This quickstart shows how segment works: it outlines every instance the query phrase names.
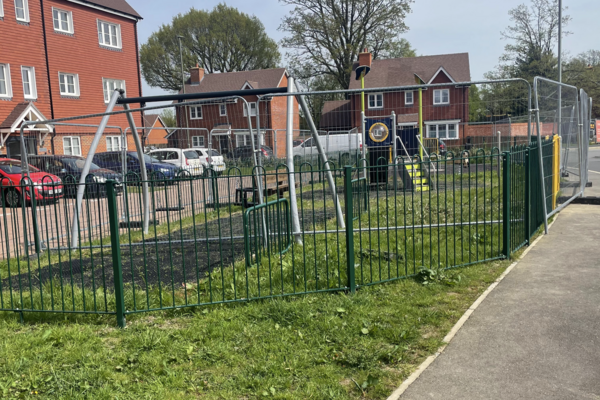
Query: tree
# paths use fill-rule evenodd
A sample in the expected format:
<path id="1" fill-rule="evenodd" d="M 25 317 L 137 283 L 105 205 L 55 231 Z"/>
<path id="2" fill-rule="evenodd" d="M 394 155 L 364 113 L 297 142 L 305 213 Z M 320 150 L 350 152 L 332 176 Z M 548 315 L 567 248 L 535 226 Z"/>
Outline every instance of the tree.
<path id="1" fill-rule="evenodd" d="M 555 52 L 558 40 L 558 27 L 559 23 L 558 0 L 531 0 L 531 6 L 522 4 L 508 11 L 513 25 L 507 27 L 505 31 L 501 32 L 501 37 L 510 42 L 505 45 L 505 52 L 500 58 L 500 64 L 496 70 L 487 74 L 491 77 L 511 78 L 518 77 L 532 81 L 534 76 L 541 76 L 551 79 L 558 79 L 557 58 Z M 563 14 L 562 22 L 565 27 L 571 19 L 568 15 Z M 570 33 L 563 30 L 563 36 Z"/>
<path id="2" fill-rule="evenodd" d="M 173 128 L 177 127 L 176 115 L 174 109 L 172 108 L 166 108 L 161 112 L 160 117 L 165 125 L 170 128 Z"/>
<path id="3" fill-rule="evenodd" d="M 594 50 L 590 50 L 570 60 L 566 64 L 563 70 L 563 81 L 571 85 L 584 89 L 589 96 L 594 100 L 592 111 L 594 118 L 600 117 L 600 103 L 596 102 L 595 99 L 600 99 L 600 51 Z"/>
<path id="4" fill-rule="evenodd" d="M 532 83 L 535 75 L 557 80 L 558 76 L 558 63 L 555 51 L 558 40 L 558 0 L 531 0 L 530 5 L 522 4 L 510 10 L 509 14 L 512 24 L 501 32 L 501 37 L 510 42 L 505 45 L 504 52 L 496 69 L 485 74 L 486 79 L 522 78 Z M 520 83 L 494 85 L 481 93 L 482 99 L 492 115 L 519 115 L 527 111 L 527 89 L 525 85 Z M 562 21 L 563 27 L 567 25 L 571 18 L 563 13 Z M 563 36 L 570 33 L 563 30 Z"/>
<path id="5" fill-rule="evenodd" d="M 197 63 L 209 73 L 238 71 L 271 68 L 276 67 L 280 61 L 277 43 L 266 35 L 264 25 L 254 16 L 250 16 L 224 4 L 219 4 L 212 11 L 196 10 L 192 8 L 188 13 L 176 15 L 170 25 L 164 25 L 150 36 L 147 42 L 141 46 L 140 53 L 142 72 L 149 85 L 177 92 L 181 89 L 181 66 L 178 42 L 178 36 L 182 36 L 184 73 L 187 78 L 187 71 Z"/>
<path id="6" fill-rule="evenodd" d="M 391 54 L 395 55 L 407 50 L 405 41 L 398 36 L 408 29 L 404 22 L 406 14 L 410 12 L 410 4 L 413 0 L 279 0 L 284 4 L 296 7 L 285 17 L 279 29 L 288 34 L 279 44 L 291 50 L 286 54 L 291 64 L 299 66 L 301 70 L 313 76 L 332 76 L 340 88 L 347 88 L 351 78 L 352 66 L 358 55 L 364 48 L 368 48 L 376 59 Z"/>

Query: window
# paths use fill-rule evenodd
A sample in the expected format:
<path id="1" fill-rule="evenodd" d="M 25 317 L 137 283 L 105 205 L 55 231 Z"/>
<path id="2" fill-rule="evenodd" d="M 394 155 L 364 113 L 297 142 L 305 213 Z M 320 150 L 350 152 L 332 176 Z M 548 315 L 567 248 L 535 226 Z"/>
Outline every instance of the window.
<path id="1" fill-rule="evenodd" d="M 21 67 L 24 95 L 24 99 L 37 99 L 37 94 L 35 78 L 35 71 L 33 67 Z"/>
<path id="2" fill-rule="evenodd" d="M 4 16 L 3 4 L 3 0 L 0 0 L 0 18 L 3 18 Z"/>
<path id="3" fill-rule="evenodd" d="M 98 20 L 98 30 L 99 44 L 105 46 L 117 48 L 121 48 L 121 40 L 120 25 L 102 21 Z"/>
<path id="4" fill-rule="evenodd" d="M 433 90 L 434 95 L 434 99 L 433 104 L 435 105 L 444 104 L 448 104 L 450 103 L 449 98 L 449 89 L 442 89 L 438 90 Z"/>
<path id="5" fill-rule="evenodd" d="M 204 147 L 205 144 L 204 139 L 205 139 L 204 136 L 193 136 L 192 139 L 192 147 Z"/>
<path id="6" fill-rule="evenodd" d="M 64 73 L 59 73 L 59 78 L 60 94 L 66 96 L 79 96 L 79 92 L 78 75 L 74 74 Z"/>
<path id="7" fill-rule="evenodd" d="M 81 156 L 81 147 L 80 138 L 78 137 L 64 137 L 63 140 L 63 153 L 66 155 L 72 155 Z"/>
<path id="8" fill-rule="evenodd" d="M 250 108 L 250 116 L 256 116 L 257 110 L 257 103 L 251 102 L 253 103 L 248 103 Z M 247 111 L 246 104 L 244 104 L 244 116 L 248 116 Z"/>
<path id="9" fill-rule="evenodd" d="M 123 150 L 122 146 L 122 142 L 125 150 L 127 147 L 127 143 L 125 142 L 123 143 L 121 136 L 107 136 L 106 139 L 106 143 L 107 151 L 118 151 Z"/>
<path id="10" fill-rule="evenodd" d="M 458 139 L 458 123 L 440 123 L 436 124 L 427 124 L 427 138 L 452 139 Z"/>
<path id="11" fill-rule="evenodd" d="M 194 120 L 197 119 L 202 119 L 202 106 L 191 106 L 190 109 L 190 119 Z"/>
<path id="12" fill-rule="evenodd" d="M 383 108 L 383 95 L 382 93 L 378 93 L 376 94 L 369 94 L 368 97 L 368 108 L 371 109 L 378 109 Z"/>
<path id="13" fill-rule="evenodd" d="M 28 0 L 15 0 L 15 9 L 16 19 L 19 21 L 25 22 L 29 22 Z"/>
<path id="14" fill-rule="evenodd" d="M 226 104 L 220 104 L 220 116 L 227 116 L 227 111 Z"/>
<path id="15" fill-rule="evenodd" d="M 408 92 L 405 92 L 405 105 L 410 105 L 414 104 L 414 92 L 410 91 L 406 91 Z"/>
<path id="16" fill-rule="evenodd" d="M 10 68 L 8 64 L 0 64 L 0 98 L 12 98 L 12 92 L 10 76 Z"/>
<path id="17" fill-rule="evenodd" d="M 69 33 L 73 33 L 73 29 L 72 14 L 70 11 L 66 11 L 54 8 L 53 9 L 53 18 L 54 30 L 60 32 Z"/>
<path id="18" fill-rule="evenodd" d="M 125 90 L 125 82 L 124 80 L 120 80 L 110 79 L 103 78 L 104 103 L 108 103 L 109 102 L 113 94 L 113 92 L 117 89 L 121 89 Z"/>
<path id="19" fill-rule="evenodd" d="M 249 134 L 236 134 L 236 147 L 247 146 L 251 146 L 251 139 Z M 257 135 L 254 135 L 255 145 L 256 146 L 258 146 L 258 140 Z"/>

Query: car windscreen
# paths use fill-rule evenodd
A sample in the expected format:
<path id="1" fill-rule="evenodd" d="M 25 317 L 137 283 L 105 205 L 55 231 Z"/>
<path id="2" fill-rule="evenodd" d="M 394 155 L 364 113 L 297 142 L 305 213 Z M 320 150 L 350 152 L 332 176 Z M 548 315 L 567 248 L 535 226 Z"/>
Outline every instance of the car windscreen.
<path id="1" fill-rule="evenodd" d="M 68 165 L 71 169 L 81 171 L 79 170 L 83 170 L 85 163 L 85 159 L 75 158 L 62 158 L 61 161 L 66 165 Z M 90 167 L 90 171 L 98 170 L 102 168 L 97 165 L 93 163 L 91 163 Z"/>
<path id="2" fill-rule="evenodd" d="M 144 161 L 147 163 L 160 163 L 160 161 L 158 159 L 151 156 L 147 154 L 144 154 Z M 139 159 L 137 153 L 129 153 L 128 155 L 136 159 Z"/>
<path id="3" fill-rule="evenodd" d="M 188 150 L 190 151 L 185 151 L 183 152 L 186 158 L 191 159 L 199 159 L 199 156 L 196 151 Z"/>
<path id="4" fill-rule="evenodd" d="M 207 151 L 209 152 L 209 156 L 214 157 L 222 156 L 221 155 L 218 151 L 211 149 Z"/>
<path id="5" fill-rule="evenodd" d="M 24 172 L 21 167 L 21 165 L 19 161 L 1 161 L 0 164 L 0 170 L 8 174 L 20 174 Z M 30 165 L 29 168 L 30 172 L 38 172 L 40 171 L 36 168 Z"/>

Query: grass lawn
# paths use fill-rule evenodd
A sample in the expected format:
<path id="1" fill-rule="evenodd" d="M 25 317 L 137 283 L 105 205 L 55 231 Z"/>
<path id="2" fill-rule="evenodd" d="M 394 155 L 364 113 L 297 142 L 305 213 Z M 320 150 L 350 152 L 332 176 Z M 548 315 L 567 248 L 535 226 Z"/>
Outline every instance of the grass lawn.
<path id="1" fill-rule="evenodd" d="M 409 279 L 360 289 L 356 295 L 339 294 L 316 294 L 298 297 L 130 316 L 125 330 L 115 328 L 114 316 L 57 316 L 26 314 L 23 325 L 14 314 L 0 313 L 0 395 L 4 398 L 171 398 L 244 399 L 278 398 L 283 399 L 384 399 L 429 355 L 439 347 L 444 336 L 469 306 L 509 265 L 509 261 L 495 261 L 446 272 L 445 279 L 426 285 L 416 279 Z"/>

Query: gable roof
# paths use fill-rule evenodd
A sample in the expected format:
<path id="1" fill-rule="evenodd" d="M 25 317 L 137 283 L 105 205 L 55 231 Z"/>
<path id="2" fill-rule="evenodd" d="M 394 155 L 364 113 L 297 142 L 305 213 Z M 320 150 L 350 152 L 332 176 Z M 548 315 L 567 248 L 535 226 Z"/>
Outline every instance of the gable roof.
<path id="1" fill-rule="evenodd" d="M 274 69 L 269 69 L 245 71 L 222 73 L 217 73 L 205 74 L 200 83 L 194 84 L 189 84 L 189 79 L 185 86 L 187 93 L 201 93 L 225 91 L 240 90 L 248 83 L 254 88 L 277 88 L 283 78 L 287 73 L 285 68 L 276 68 Z"/>
<path id="2" fill-rule="evenodd" d="M 389 87 L 406 86 L 415 85 L 415 74 L 426 83 L 430 83 L 442 70 L 453 82 L 466 82 L 471 80 L 470 72 L 469 57 L 468 53 L 450 54 L 379 60 L 373 60 L 370 73 L 365 78 L 365 88 Z M 348 89 L 360 89 L 360 81 L 354 79 L 354 72 Z M 353 72 L 358 65 L 357 61 L 353 66 Z"/>
<path id="3" fill-rule="evenodd" d="M 159 114 L 144 114 L 144 122 L 145 122 L 144 126 L 148 128 L 149 127 L 153 127 L 157 120 L 159 120 L 160 116 Z M 162 119 L 161 122 L 162 124 Z"/>
<path id="4" fill-rule="evenodd" d="M 105 9 L 115 11 L 135 17 L 137 19 L 142 19 L 142 17 L 128 4 L 126 0 L 67 0 L 69 1 L 86 5 L 86 4 L 99 7 Z"/>
<path id="5" fill-rule="evenodd" d="M 23 102 L 17 104 L 15 107 L 7 117 L 0 125 L 0 131 L 5 132 L 18 132 L 23 121 L 43 121 L 47 119 L 37 108 L 33 102 Z M 30 125 L 26 130 L 40 130 L 51 131 L 53 130 L 52 126 L 42 124 L 41 127 L 34 125 Z"/>
<path id="6" fill-rule="evenodd" d="M 326 101 L 324 104 L 319 125 L 319 129 L 327 129 L 331 128 L 340 129 L 350 129 L 352 125 L 351 116 L 352 118 L 351 107 L 351 100 L 336 100 L 334 101 Z"/>

